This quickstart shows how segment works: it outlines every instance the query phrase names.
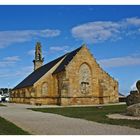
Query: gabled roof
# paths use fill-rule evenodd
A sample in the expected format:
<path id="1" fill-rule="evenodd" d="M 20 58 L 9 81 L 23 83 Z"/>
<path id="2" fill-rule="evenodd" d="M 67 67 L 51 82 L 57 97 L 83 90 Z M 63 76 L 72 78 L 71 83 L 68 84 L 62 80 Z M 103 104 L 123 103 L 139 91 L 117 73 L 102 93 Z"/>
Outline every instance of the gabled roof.
<path id="1" fill-rule="evenodd" d="M 66 67 L 69 63 L 77 53 L 82 47 L 81 47 L 77 49 L 58 58 L 44 65 L 33 72 L 20 83 L 15 87 L 14 86 L 13 90 L 22 88 L 26 87 L 31 86 L 37 81 L 45 74 L 54 66 L 61 60 L 64 58 L 64 59 L 59 65 L 53 73 L 54 74 L 56 74 L 64 70 L 65 70 L 65 65 Z"/>
<path id="2" fill-rule="evenodd" d="M 82 47 L 78 48 L 75 50 L 67 54 L 65 58 L 57 68 L 53 73 L 54 74 L 58 73 L 64 70 L 65 70 L 65 65 L 66 67 L 69 63 L 77 53 Z"/>

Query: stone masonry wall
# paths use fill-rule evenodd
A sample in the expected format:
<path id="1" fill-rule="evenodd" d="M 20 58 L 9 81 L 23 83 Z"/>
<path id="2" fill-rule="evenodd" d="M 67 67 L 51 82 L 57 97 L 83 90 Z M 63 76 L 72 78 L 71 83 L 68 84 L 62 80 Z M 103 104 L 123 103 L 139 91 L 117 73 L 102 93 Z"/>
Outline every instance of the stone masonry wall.
<path id="1" fill-rule="evenodd" d="M 62 61 L 61 59 L 49 72 L 48 72 L 36 82 L 33 86 L 20 89 L 17 89 L 12 91 L 10 100 L 11 102 L 20 103 L 34 104 L 38 103 L 45 104 L 58 104 L 59 95 L 58 92 L 58 81 L 56 76 L 51 74 L 53 73 L 53 72 Z M 42 91 L 42 88 L 44 83 L 48 86 L 45 89 L 45 91 Z"/>
<path id="2" fill-rule="evenodd" d="M 69 64 L 66 68 L 66 78 L 69 84 L 68 85 L 68 92 L 66 93 L 67 95 L 66 97 L 62 96 L 61 103 L 62 105 L 73 104 L 93 104 L 106 103 L 117 102 L 118 100 L 118 85 L 117 81 L 116 81 L 100 68 L 96 61 L 90 53 L 86 47 L 83 47 L 77 54 Z M 82 64 L 86 64 L 90 69 L 91 73 L 90 77 L 91 81 L 91 85 L 89 85 L 89 92 L 85 93 L 81 93 L 81 89 L 79 81 L 79 71 L 80 67 Z"/>

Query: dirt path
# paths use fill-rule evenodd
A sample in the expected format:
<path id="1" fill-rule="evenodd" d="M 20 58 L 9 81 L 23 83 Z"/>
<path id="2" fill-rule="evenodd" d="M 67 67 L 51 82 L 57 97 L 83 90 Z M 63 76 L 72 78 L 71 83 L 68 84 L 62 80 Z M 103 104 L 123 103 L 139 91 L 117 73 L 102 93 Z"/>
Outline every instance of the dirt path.
<path id="1" fill-rule="evenodd" d="M 7 104 L 7 107 L 0 107 L 0 116 L 1 116 L 10 121 L 14 123 L 18 126 L 31 133 L 31 134 L 42 135 L 129 135 L 133 135 L 137 134 L 138 135 L 140 134 L 140 130 L 138 129 L 131 128 L 127 127 L 114 125 L 102 124 L 94 122 L 84 120 L 80 119 L 70 118 L 59 115 L 54 114 L 37 112 L 26 109 L 26 108 L 33 107 L 35 107 L 30 105 L 14 104 Z"/>

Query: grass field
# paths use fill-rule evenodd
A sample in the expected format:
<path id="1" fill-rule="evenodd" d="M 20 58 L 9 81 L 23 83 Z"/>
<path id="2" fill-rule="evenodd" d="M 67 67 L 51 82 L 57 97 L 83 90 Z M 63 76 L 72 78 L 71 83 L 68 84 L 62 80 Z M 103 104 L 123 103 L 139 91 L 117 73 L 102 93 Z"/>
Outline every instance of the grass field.
<path id="1" fill-rule="evenodd" d="M 12 123 L 8 121 L 1 117 L 0 118 L 0 135 L 29 135 L 29 133 L 23 130 Z"/>
<path id="2" fill-rule="evenodd" d="M 30 108 L 31 110 L 38 111 L 46 113 L 52 113 L 61 115 L 74 118 L 79 118 L 83 119 L 97 122 L 102 123 L 104 123 L 116 125 L 127 126 L 135 128 L 140 129 L 140 120 L 131 120 L 121 119 L 123 120 L 111 119 L 109 118 L 105 115 L 117 113 L 121 113 L 125 112 L 126 108 L 126 105 L 111 105 L 109 106 L 103 106 L 102 108 L 96 107 L 71 107 L 53 108 Z"/>
<path id="3" fill-rule="evenodd" d="M 29 135 L 29 133 L 16 126 L 16 125 L 8 121 L 1 117 L 0 118 L 0 135 Z M 0 104 L 0 108 L 1 107 L 5 106 L 6 108 L 6 105 Z"/>
<path id="4" fill-rule="evenodd" d="M 0 106 L 6 106 L 4 105 L 0 103 Z"/>

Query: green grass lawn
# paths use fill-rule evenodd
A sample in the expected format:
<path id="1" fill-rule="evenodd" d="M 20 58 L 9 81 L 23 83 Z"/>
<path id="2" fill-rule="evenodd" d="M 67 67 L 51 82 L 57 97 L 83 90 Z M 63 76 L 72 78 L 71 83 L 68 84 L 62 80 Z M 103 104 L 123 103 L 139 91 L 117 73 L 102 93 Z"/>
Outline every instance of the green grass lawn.
<path id="1" fill-rule="evenodd" d="M 8 121 L 1 117 L 0 118 L 0 135 L 29 135 L 29 133 L 23 130 L 12 123 Z"/>
<path id="2" fill-rule="evenodd" d="M 101 123 L 105 123 L 109 124 L 118 125 L 127 126 L 135 128 L 140 129 L 140 120 L 136 120 L 116 119 L 111 119 L 106 116 L 106 115 L 110 114 L 119 113 L 124 113 L 126 110 L 126 105 L 112 105 L 108 106 L 103 106 L 102 108 L 94 107 L 71 107 L 53 108 L 30 108 L 31 110 L 38 111 L 46 113 L 52 113 L 61 115 L 74 118 L 79 118 L 83 119 L 97 122 Z"/>
<path id="3" fill-rule="evenodd" d="M 0 103 L 0 106 L 7 106 L 5 105 L 4 105 Z"/>

